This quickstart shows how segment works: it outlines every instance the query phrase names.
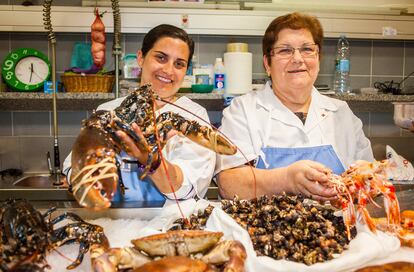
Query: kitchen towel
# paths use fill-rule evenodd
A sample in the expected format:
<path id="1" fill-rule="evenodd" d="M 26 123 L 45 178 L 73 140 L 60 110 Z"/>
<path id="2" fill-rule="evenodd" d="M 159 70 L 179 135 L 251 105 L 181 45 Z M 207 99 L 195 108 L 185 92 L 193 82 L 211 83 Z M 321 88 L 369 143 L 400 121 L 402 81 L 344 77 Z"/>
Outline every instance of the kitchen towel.
<path id="1" fill-rule="evenodd" d="M 235 95 L 244 94 L 252 90 L 252 53 L 248 52 L 225 52 L 224 55 L 224 62 L 226 74 L 225 93 L 229 95 Z"/>

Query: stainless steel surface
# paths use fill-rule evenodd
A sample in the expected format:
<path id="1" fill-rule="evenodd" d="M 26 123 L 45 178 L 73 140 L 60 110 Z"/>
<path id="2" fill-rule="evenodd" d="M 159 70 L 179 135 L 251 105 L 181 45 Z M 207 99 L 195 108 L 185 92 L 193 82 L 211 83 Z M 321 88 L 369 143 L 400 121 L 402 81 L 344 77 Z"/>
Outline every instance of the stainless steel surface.
<path id="1" fill-rule="evenodd" d="M 15 186 L 7 188 L 3 187 L 0 187 L 0 201 L 7 200 L 5 199 L 13 198 L 17 199 L 22 198 L 32 201 L 75 201 L 72 194 L 68 192 L 67 188 L 63 187 L 33 187 Z"/>
<path id="2" fill-rule="evenodd" d="M 414 102 L 395 102 L 393 103 L 394 107 L 394 121 L 396 125 L 404 129 L 406 129 L 414 133 Z"/>
<path id="3" fill-rule="evenodd" d="M 74 208 L 68 207 L 70 208 L 57 208 L 58 213 L 71 212 L 75 213 L 81 217 L 86 220 L 92 220 L 102 218 L 109 218 L 114 220 L 119 219 L 129 219 L 150 220 L 157 216 L 161 214 L 161 207 L 154 207 L 132 208 L 110 208 L 106 210 L 100 211 L 94 211 L 83 208 Z M 42 209 L 38 209 L 43 212 L 47 210 L 47 208 Z"/>
<path id="4" fill-rule="evenodd" d="M 26 175 L 18 179 L 14 178 L 9 178 L 0 180 L 0 201 L 5 200 L 11 198 L 24 198 L 33 201 L 75 201 L 72 195 L 68 190 L 68 189 L 65 177 L 61 175 L 59 179 L 63 182 L 63 186 L 55 186 L 52 184 L 56 181 L 54 176 L 49 175 L 51 174 L 39 173 L 41 174 Z"/>
<path id="5" fill-rule="evenodd" d="M 34 176 L 27 176 L 19 179 L 14 182 L 13 185 L 16 186 L 28 187 L 37 188 L 42 188 L 61 187 L 68 188 L 68 185 L 66 181 L 66 177 L 65 177 L 61 175 L 60 178 L 59 183 L 62 185 L 56 186 L 52 185 L 57 183 L 56 182 L 56 176 L 46 175 L 36 175 Z"/>

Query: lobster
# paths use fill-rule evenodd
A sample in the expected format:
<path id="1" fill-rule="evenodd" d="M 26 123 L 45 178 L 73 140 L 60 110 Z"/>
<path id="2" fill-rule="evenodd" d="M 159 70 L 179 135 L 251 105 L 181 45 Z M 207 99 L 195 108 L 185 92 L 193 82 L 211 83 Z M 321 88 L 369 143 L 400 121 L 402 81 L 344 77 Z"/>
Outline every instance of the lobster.
<path id="1" fill-rule="evenodd" d="M 20 200 L 10 199 L 0 205 L 0 271 L 42 271 L 48 266 L 46 262 L 46 256 L 47 252 L 64 244 L 76 241 L 80 243 L 79 253 L 76 260 L 67 267 L 67 269 L 72 269 L 78 266 L 82 261 L 84 254 L 91 248 L 97 247 L 102 248 L 109 248 L 109 242 L 103 231 L 103 227 L 87 223 L 74 213 L 67 212 L 51 219 L 52 213 L 56 211 L 56 208 L 52 208 L 42 214 L 31 205 L 27 200 L 21 199 Z M 53 226 L 67 219 L 73 221 L 56 229 Z"/>
<path id="2" fill-rule="evenodd" d="M 338 198 L 342 209 L 344 222 L 347 229 L 348 237 L 350 240 L 350 226 L 355 225 L 357 220 L 363 221 L 373 233 L 376 231 L 376 226 L 365 206 L 369 203 L 376 204 L 373 198 L 381 194 L 384 196 L 384 206 L 387 216 L 387 223 L 391 225 L 400 225 L 400 212 L 399 203 L 395 193 L 395 187 L 386 177 L 388 164 L 387 160 L 371 162 L 360 160 L 353 164 L 340 176 L 331 173 L 329 174 L 331 183 L 338 194 Z M 355 212 L 354 199 L 357 203 L 357 207 Z"/>
<path id="3" fill-rule="evenodd" d="M 110 207 L 110 202 L 116 192 L 119 176 L 116 156 L 122 151 L 127 151 L 119 137 L 117 136 L 116 131 L 121 130 L 127 133 L 134 141 L 140 150 L 148 154 L 147 162 L 140 175 L 141 179 L 145 177 L 150 170 L 160 165 L 161 151 L 167 140 L 167 133 L 173 130 L 195 142 L 220 154 L 235 154 L 237 148 L 216 131 L 207 126 L 202 126 L 196 121 L 190 121 L 178 114 L 171 112 L 165 112 L 156 117 L 155 112 L 156 100 L 167 102 L 154 93 L 150 84 L 146 84 L 129 94 L 118 107 L 111 111 L 96 111 L 87 119 L 83 121 L 83 126 L 72 150 L 72 166 L 71 181 L 74 197 L 81 206 L 97 210 Z M 141 137 L 134 132 L 131 126 L 134 122 L 138 125 L 142 133 Z"/>

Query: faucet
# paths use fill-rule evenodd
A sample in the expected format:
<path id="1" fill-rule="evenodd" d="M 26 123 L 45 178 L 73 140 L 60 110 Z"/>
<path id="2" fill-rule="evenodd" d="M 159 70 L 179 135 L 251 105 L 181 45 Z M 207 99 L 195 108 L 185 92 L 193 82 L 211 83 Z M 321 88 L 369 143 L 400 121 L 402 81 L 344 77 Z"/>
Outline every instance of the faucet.
<path id="1" fill-rule="evenodd" d="M 63 183 L 60 179 L 61 172 L 60 165 L 59 149 L 58 140 L 58 134 L 57 111 L 57 105 L 56 82 L 56 38 L 52 28 L 51 19 L 51 5 L 53 0 L 45 0 L 43 7 L 43 16 L 44 26 L 48 33 L 49 45 L 50 43 L 52 54 L 52 75 L 53 103 L 53 125 L 54 147 L 54 170 L 50 164 L 50 155 L 48 151 L 48 160 L 49 170 L 54 177 L 55 177 L 55 181 L 53 183 L 54 186 L 59 186 L 63 184 Z"/>
<path id="2" fill-rule="evenodd" d="M 56 167 L 54 170 L 52 166 L 50 153 L 49 150 L 46 154 L 47 160 L 48 169 L 50 174 L 53 178 L 53 182 L 52 185 L 55 186 L 60 186 L 64 184 L 60 177 L 61 174 L 60 169 L 61 168 L 57 167 L 59 171 L 56 171 Z"/>

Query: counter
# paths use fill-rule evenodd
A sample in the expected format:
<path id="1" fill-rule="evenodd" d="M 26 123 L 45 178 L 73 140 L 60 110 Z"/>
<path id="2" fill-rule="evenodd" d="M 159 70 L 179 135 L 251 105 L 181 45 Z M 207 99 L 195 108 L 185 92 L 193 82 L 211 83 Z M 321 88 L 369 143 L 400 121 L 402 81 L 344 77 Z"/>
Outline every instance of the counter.
<path id="1" fill-rule="evenodd" d="M 52 206 L 59 208 L 81 209 L 80 205 L 75 200 L 72 194 L 68 190 L 68 186 L 53 186 L 51 181 L 49 185 L 44 183 L 42 184 L 36 184 L 36 187 L 20 186 L 14 185 L 17 181 L 27 177 L 40 176 L 47 178 L 47 174 L 40 173 L 36 174 L 32 173 L 17 177 L 6 177 L 0 180 L 0 202 L 12 198 L 23 198 L 28 200 L 34 204 L 38 208 L 43 208 L 45 209 Z M 164 201 L 134 201 L 132 202 L 113 202 L 111 208 L 118 209 L 135 209 L 163 207 Z M 218 189 L 216 184 L 212 180 L 205 197 L 211 201 L 213 200 L 217 200 L 218 196 Z"/>
<path id="2" fill-rule="evenodd" d="M 335 94 L 330 96 L 347 102 L 353 111 L 360 112 L 393 112 L 393 106 L 391 102 L 414 102 L 414 95 L 403 95 L 381 94 L 370 95 L 366 94 L 354 95 L 339 95 Z M 0 111 L 50 111 L 52 108 L 52 94 L 39 93 L 7 92 L 0 92 Z M 113 93 L 57 93 L 57 110 L 62 111 L 91 110 L 95 109 L 99 105 L 116 97 Z M 179 93 L 180 96 L 184 95 L 205 107 L 211 111 L 220 111 L 224 107 L 222 95 L 210 93 L 206 94 L 196 93 Z"/>
<path id="3" fill-rule="evenodd" d="M 8 92 L 0 92 L 0 111 L 51 111 L 52 107 L 52 94 L 38 93 Z M 57 93 L 57 107 L 58 111 L 94 110 L 99 105 L 115 98 L 114 93 Z M 223 100 L 221 95 L 215 94 L 179 93 L 180 96 L 186 96 L 207 108 L 209 110 L 223 110 Z"/>

